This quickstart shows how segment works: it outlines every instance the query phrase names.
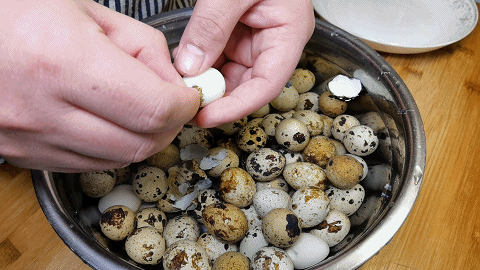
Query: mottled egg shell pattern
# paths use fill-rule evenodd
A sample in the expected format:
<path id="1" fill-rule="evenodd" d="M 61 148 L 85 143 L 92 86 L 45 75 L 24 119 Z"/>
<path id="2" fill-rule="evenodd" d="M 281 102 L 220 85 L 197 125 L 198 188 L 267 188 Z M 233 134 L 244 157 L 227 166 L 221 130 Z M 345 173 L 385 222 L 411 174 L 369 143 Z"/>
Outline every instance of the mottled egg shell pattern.
<path id="1" fill-rule="evenodd" d="M 285 120 L 285 117 L 277 113 L 273 113 L 265 116 L 262 120 L 262 121 L 261 125 L 264 130 L 268 136 L 274 137 L 277 128 L 279 123 L 283 120 Z"/>
<path id="2" fill-rule="evenodd" d="M 319 98 L 319 109 L 326 115 L 333 118 L 344 113 L 346 113 L 345 112 L 347 108 L 347 102 L 340 100 L 334 96 L 331 92 L 327 91 L 323 93 L 322 93 Z"/>
<path id="3" fill-rule="evenodd" d="M 232 122 L 226 123 L 216 127 L 218 129 L 222 130 L 225 134 L 229 136 L 238 133 L 238 131 L 246 125 L 248 120 L 248 117 L 244 117 L 242 118 Z"/>
<path id="4" fill-rule="evenodd" d="M 292 117 L 300 121 L 305 124 L 309 131 L 311 136 L 321 135 L 323 132 L 323 125 L 324 125 L 322 117 L 317 113 L 309 110 L 302 110 L 300 111 L 296 111 Z"/>
<path id="5" fill-rule="evenodd" d="M 208 129 L 192 125 L 184 125 L 180 132 L 176 135 L 175 141 L 179 148 L 183 148 L 191 144 L 198 144 L 208 149 L 212 148 L 213 140 L 213 136 L 212 132 Z"/>
<path id="6" fill-rule="evenodd" d="M 284 112 L 286 112 L 294 109 L 296 106 L 298 102 L 299 98 L 299 94 L 295 87 L 288 83 L 287 83 L 280 94 L 273 100 L 270 103 L 271 106 L 279 111 Z"/>
<path id="7" fill-rule="evenodd" d="M 248 229 L 248 221 L 243 211 L 239 208 L 231 204 L 225 203 L 215 203 L 217 204 L 212 204 L 206 207 L 202 214 L 203 222 L 208 232 L 227 242 L 232 243 L 240 241 L 245 235 L 245 234 Z"/>
<path id="8" fill-rule="evenodd" d="M 276 247 L 264 247 L 258 250 L 251 265 L 251 270 L 263 270 L 267 269 L 284 270 L 294 270 L 294 265 L 290 258 L 284 250 Z"/>
<path id="9" fill-rule="evenodd" d="M 160 168 L 165 171 L 166 171 L 171 167 L 175 165 L 180 162 L 180 150 L 177 146 L 173 144 L 170 144 L 167 146 L 162 150 L 154 154 L 146 159 L 146 163 L 151 166 L 155 166 Z"/>
<path id="10" fill-rule="evenodd" d="M 146 202 L 154 202 L 160 199 L 167 192 L 168 188 L 167 180 L 165 172 L 161 169 L 157 167 L 145 167 L 138 172 L 134 177 L 133 181 L 132 186 L 135 192 L 139 198 Z"/>
<path id="11" fill-rule="evenodd" d="M 240 130 L 237 137 L 237 145 L 241 150 L 249 153 L 264 147 L 267 141 L 267 135 L 263 129 L 257 126 L 246 126 Z"/>
<path id="12" fill-rule="evenodd" d="M 152 227 L 156 229 L 161 233 L 162 233 L 167 223 L 167 218 L 165 213 L 159 209 L 155 207 L 151 207 L 149 208 L 145 208 L 140 210 L 135 213 L 135 217 L 137 224 L 137 228 L 148 227 Z"/>
<path id="13" fill-rule="evenodd" d="M 204 169 L 209 176 L 214 177 L 219 177 L 220 175 L 225 169 L 233 167 L 239 167 L 239 158 L 237 154 L 233 151 L 229 149 L 222 147 L 216 147 L 211 149 L 208 155 L 202 160 L 200 164 L 200 168 Z"/>
<path id="14" fill-rule="evenodd" d="M 288 192 L 289 189 L 288 184 L 285 179 L 284 179 L 280 177 L 273 180 L 266 182 L 256 182 L 257 192 L 262 189 L 271 188 L 277 188 L 282 190 L 286 192 Z"/>
<path id="15" fill-rule="evenodd" d="M 191 270 L 207 270 L 211 269 L 210 260 L 207 253 L 203 247 L 194 241 L 188 240 L 180 240 L 175 243 L 166 249 L 163 258 L 163 268 L 166 270 L 176 270 L 180 269 Z"/>
<path id="16" fill-rule="evenodd" d="M 287 208 L 290 204 L 291 199 L 290 195 L 286 192 L 282 190 L 275 188 L 267 188 L 258 191 L 253 198 L 253 205 L 258 215 L 263 218 L 267 215 L 267 213 L 276 208 Z"/>
<path id="17" fill-rule="evenodd" d="M 360 156 L 366 156 L 371 154 L 377 149 L 378 145 L 378 137 L 374 133 L 374 132 L 370 127 L 362 125 L 358 125 L 360 126 L 355 126 L 347 130 L 345 133 L 343 140 L 345 147 L 349 153 Z"/>
<path id="18" fill-rule="evenodd" d="M 277 143 L 283 146 L 292 151 L 301 151 L 306 147 L 309 142 L 310 138 L 310 134 L 308 129 L 304 123 L 298 120 L 293 118 L 289 118 L 282 121 L 278 125 L 276 130 L 275 137 Z"/>
<path id="19" fill-rule="evenodd" d="M 256 226 L 254 227 L 250 227 L 245 236 L 241 241 L 239 245 L 239 251 L 244 255 L 251 261 L 253 261 L 255 255 L 258 250 L 269 245 L 269 244 L 265 239 L 262 231 L 262 227 L 260 226 Z"/>
<path id="20" fill-rule="evenodd" d="M 110 192 L 113 188 L 116 182 L 116 175 L 115 170 L 103 170 L 101 171 L 96 171 L 81 173 L 80 176 L 80 183 L 82 191 L 88 196 L 94 198 L 98 198 L 104 196 Z"/>
<path id="21" fill-rule="evenodd" d="M 189 215 L 190 215 L 195 218 L 198 222 L 203 223 L 202 218 L 202 213 L 203 211 L 208 205 L 221 202 L 221 198 L 216 189 L 207 189 L 199 192 L 196 199 L 196 204 L 195 209 L 189 211 Z"/>
<path id="22" fill-rule="evenodd" d="M 181 215 L 170 219 L 164 229 L 163 234 L 167 247 L 180 240 L 185 239 L 190 240 L 196 242 L 200 234 L 200 229 L 197 221 L 193 218 L 187 215 Z"/>
<path id="23" fill-rule="evenodd" d="M 270 243 L 277 247 L 281 248 L 285 248 L 291 246 L 298 238 L 302 230 L 301 227 L 300 221 L 293 211 L 286 208 L 275 208 L 266 214 L 262 221 L 262 229 L 265 239 Z"/>
<path id="24" fill-rule="evenodd" d="M 248 270 L 250 269 L 249 264 L 249 260 L 242 254 L 238 252 L 234 252 L 230 251 L 223 254 L 215 260 L 213 267 L 213 270 L 223 270 L 227 269 L 234 270 Z"/>
<path id="25" fill-rule="evenodd" d="M 363 176 L 363 166 L 358 160 L 351 156 L 341 155 L 343 156 L 336 156 L 331 159 L 326 167 L 326 173 L 327 177 L 331 184 L 338 188 L 343 189 L 349 189 L 351 188 L 360 182 Z"/>
<path id="26" fill-rule="evenodd" d="M 335 144 L 332 139 L 324 136 L 316 136 L 311 138 L 309 143 L 305 148 L 303 152 L 304 159 L 309 162 L 316 164 L 322 167 L 326 166 L 330 160 L 336 155 L 336 148 Z"/>
<path id="27" fill-rule="evenodd" d="M 127 167 L 119 168 L 117 168 L 114 170 L 116 175 L 116 179 L 115 186 L 120 185 L 131 180 L 132 175 L 132 171 L 130 167 L 128 165 Z"/>
<path id="28" fill-rule="evenodd" d="M 226 252 L 233 251 L 238 251 L 238 246 L 234 243 L 228 243 L 217 238 L 211 234 L 207 232 L 200 235 L 197 241 L 197 243 L 201 245 L 206 251 L 208 255 L 212 262 L 212 263 L 221 255 Z"/>
<path id="29" fill-rule="evenodd" d="M 267 103 L 262 107 L 256 111 L 250 114 L 250 117 L 255 118 L 260 118 L 265 116 L 270 113 L 270 104 Z"/>
<path id="30" fill-rule="evenodd" d="M 299 100 L 296 107 L 295 108 L 296 111 L 304 110 L 308 110 L 316 112 L 320 111 L 319 110 L 318 102 L 320 95 L 316 93 L 312 92 L 306 92 L 308 93 L 303 93 L 299 95 Z"/>
<path id="31" fill-rule="evenodd" d="M 100 227 L 103 234 L 108 238 L 115 241 L 119 241 L 125 239 L 128 235 L 134 231 L 135 227 L 135 213 L 130 209 L 124 206 L 112 206 L 106 210 L 101 216 L 100 221 Z"/>
<path id="32" fill-rule="evenodd" d="M 320 114 L 320 115 L 323 120 L 324 125 L 323 127 L 323 131 L 322 135 L 326 137 L 332 137 L 331 129 L 333 125 L 333 118 L 330 117 L 323 114 Z"/>
<path id="33" fill-rule="evenodd" d="M 333 210 L 337 210 L 349 216 L 356 212 L 363 202 L 365 195 L 365 190 L 360 184 L 356 184 L 353 188 L 344 190 L 343 189 L 339 189 L 333 186 L 329 186 L 325 191 L 330 200 L 330 208 Z"/>
<path id="34" fill-rule="evenodd" d="M 244 212 L 244 213 L 247 219 L 248 224 L 248 228 L 256 227 L 259 226 L 261 227 L 262 220 L 261 218 L 256 211 L 256 210 L 253 205 L 249 205 L 249 206 L 240 209 Z"/>
<path id="35" fill-rule="evenodd" d="M 344 114 L 343 114 L 334 118 L 333 123 L 333 125 L 331 129 L 333 137 L 338 140 L 342 141 L 345 133 L 349 128 L 360 125 L 360 123 L 358 119 L 353 116 Z"/>
<path id="36" fill-rule="evenodd" d="M 310 91 L 313 87 L 315 83 L 315 75 L 310 71 L 311 70 L 298 68 L 299 69 L 295 69 L 288 82 L 292 85 L 293 85 L 299 94 L 304 93 Z"/>
<path id="37" fill-rule="evenodd" d="M 222 198 L 225 202 L 230 203 L 238 207 L 244 207 L 249 205 L 252 203 L 253 197 L 256 192 L 256 187 L 255 182 L 250 174 L 241 168 L 236 167 L 226 169 L 220 176 L 220 180 L 219 191 Z"/>
<path id="38" fill-rule="evenodd" d="M 322 222 L 330 211 L 330 201 L 328 197 L 325 192 L 321 189 L 314 186 L 310 186 L 298 190 L 293 194 L 290 207 L 289 207 L 301 221 L 300 223 L 302 228 L 309 228 L 317 225 Z"/>
<path id="39" fill-rule="evenodd" d="M 354 158 L 359 162 L 361 163 L 363 171 L 362 177 L 361 181 L 365 179 L 368 174 L 369 170 L 369 168 L 365 160 L 362 158 L 358 156 L 346 153 L 344 155 L 353 157 Z"/>
<path id="40" fill-rule="evenodd" d="M 327 180 L 326 175 L 323 169 L 319 166 L 313 163 L 305 162 L 294 162 L 286 166 L 283 172 L 283 176 L 284 178 L 290 186 L 297 190 L 305 187 L 312 186 L 316 186 L 324 190 L 327 184 Z"/>
<path id="41" fill-rule="evenodd" d="M 165 250 L 165 241 L 162 235 L 159 231 L 152 227 L 143 227 L 135 230 L 132 234 L 128 236 L 125 242 L 125 249 L 129 257 L 136 262 L 142 264 L 151 265 L 155 265 L 159 264 L 162 260 Z"/>
<path id="42" fill-rule="evenodd" d="M 269 181 L 274 179 L 278 177 L 282 172 L 284 168 L 286 162 L 284 156 L 278 152 L 273 150 L 269 148 L 262 148 L 258 150 L 249 154 L 246 161 L 246 170 L 255 180 L 263 182 Z"/>
<path id="43" fill-rule="evenodd" d="M 323 239 L 328 245 L 330 247 L 337 245 L 340 242 L 347 236 L 350 230 L 351 226 L 350 220 L 347 215 L 337 210 L 331 210 L 328 214 L 324 221 L 309 232 Z"/>

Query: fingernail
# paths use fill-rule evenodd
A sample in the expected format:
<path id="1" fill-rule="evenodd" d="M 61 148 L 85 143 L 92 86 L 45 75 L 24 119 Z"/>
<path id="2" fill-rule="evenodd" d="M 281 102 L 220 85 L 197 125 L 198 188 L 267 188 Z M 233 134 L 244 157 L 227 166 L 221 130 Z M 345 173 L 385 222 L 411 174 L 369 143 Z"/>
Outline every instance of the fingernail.
<path id="1" fill-rule="evenodd" d="M 186 44 L 178 53 L 175 62 L 179 64 L 179 68 L 186 74 L 191 75 L 195 75 L 199 70 L 203 63 L 205 57 L 203 52 L 199 48 L 195 46 L 190 44 Z"/>

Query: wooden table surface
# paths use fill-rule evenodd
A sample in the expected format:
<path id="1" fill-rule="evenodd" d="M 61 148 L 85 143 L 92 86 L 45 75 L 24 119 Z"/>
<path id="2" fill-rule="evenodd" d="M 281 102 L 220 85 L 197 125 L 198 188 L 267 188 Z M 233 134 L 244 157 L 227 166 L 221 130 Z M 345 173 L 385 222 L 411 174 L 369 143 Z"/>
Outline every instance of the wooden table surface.
<path id="1" fill-rule="evenodd" d="M 460 42 L 432 52 L 414 55 L 406 55 L 382 54 L 404 80 L 417 103 L 423 119 L 427 138 L 427 165 L 422 189 L 416 204 L 408 219 L 389 244 L 360 269 L 480 269 L 480 136 L 480 38 L 480 25 L 473 32 Z M 36 199 L 32 185 L 29 171 L 2 164 L 0 170 L 0 269 L 90 269 L 60 239 L 47 221 Z"/>

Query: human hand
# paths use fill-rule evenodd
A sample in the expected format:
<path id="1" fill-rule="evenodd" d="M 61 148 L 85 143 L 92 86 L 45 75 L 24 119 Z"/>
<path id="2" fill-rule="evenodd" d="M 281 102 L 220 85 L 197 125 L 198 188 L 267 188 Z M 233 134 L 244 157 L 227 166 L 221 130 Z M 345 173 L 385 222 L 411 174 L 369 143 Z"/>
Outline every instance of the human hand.
<path id="1" fill-rule="evenodd" d="M 212 65 L 220 70 L 225 77 L 227 85 L 227 93 L 224 97 L 208 105 L 197 114 L 196 123 L 203 127 L 212 127 L 241 118 L 255 111 L 275 98 L 281 91 L 295 69 L 304 47 L 313 32 L 315 23 L 312 4 L 310 0 L 246 0 L 242 1 L 230 0 L 198 0 L 192 15 L 179 44 L 174 53 L 174 65 L 181 75 L 192 76 L 202 72 Z"/>
<path id="2" fill-rule="evenodd" d="M 0 155 L 13 165 L 28 168 L 67 172 L 76 172 L 120 167 L 143 160 L 169 144 L 184 124 L 193 118 L 199 107 L 199 93 L 194 89 L 186 88 L 181 77 L 172 65 L 165 38 L 161 32 L 133 19 L 110 10 L 90 0 L 28 0 L 10 2 L 0 10 L 0 20 L 2 25 L 0 59 Z"/>

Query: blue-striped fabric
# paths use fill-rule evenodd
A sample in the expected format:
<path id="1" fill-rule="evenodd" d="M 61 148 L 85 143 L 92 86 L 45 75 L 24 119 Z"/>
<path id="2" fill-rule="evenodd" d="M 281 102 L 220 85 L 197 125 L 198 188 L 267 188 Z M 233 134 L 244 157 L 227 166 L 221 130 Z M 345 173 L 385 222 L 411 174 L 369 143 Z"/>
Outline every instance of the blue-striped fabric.
<path id="1" fill-rule="evenodd" d="M 193 6 L 197 0 L 94 0 L 94 1 L 116 11 L 136 19 L 141 20 L 146 18 L 160 13 L 164 11 L 188 7 Z"/>

